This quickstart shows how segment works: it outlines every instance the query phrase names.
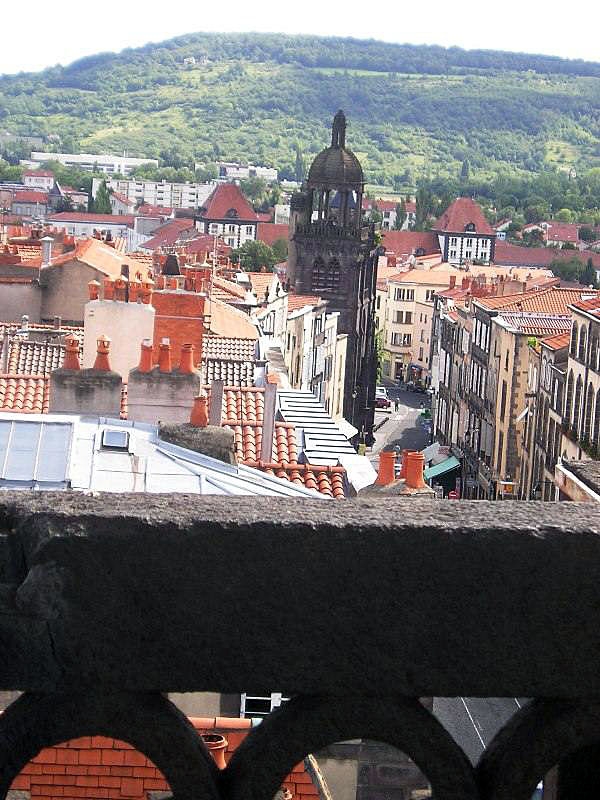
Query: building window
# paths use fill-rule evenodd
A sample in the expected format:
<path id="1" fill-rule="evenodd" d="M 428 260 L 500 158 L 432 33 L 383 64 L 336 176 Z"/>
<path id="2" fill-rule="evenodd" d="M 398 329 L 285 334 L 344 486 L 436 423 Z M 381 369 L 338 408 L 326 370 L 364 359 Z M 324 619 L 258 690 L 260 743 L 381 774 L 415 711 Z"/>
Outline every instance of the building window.
<path id="1" fill-rule="evenodd" d="M 419 360 L 422 361 L 423 359 L 423 349 L 421 346 L 419 349 Z"/>
<path id="2" fill-rule="evenodd" d="M 451 237 L 450 240 L 450 246 L 455 247 L 457 246 L 457 237 Z"/>
<path id="3" fill-rule="evenodd" d="M 412 335 L 410 334 L 402 334 L 402 346 L 406 347 L 411 345 L 412 339 Z"/>
<path id="4" fill-rule="evenodd" d="M 253 226 L 246 226 L 245 231 L 247 236 L 252 236 L 253 234 L 254 229 Z"/>
<path id="5" fill-rule="evenodd" d="M 457 256 L 457 251 L 453 249 L 452 251 L 451 249 L 449 255 L 451 259 L 455 259 Z"/>

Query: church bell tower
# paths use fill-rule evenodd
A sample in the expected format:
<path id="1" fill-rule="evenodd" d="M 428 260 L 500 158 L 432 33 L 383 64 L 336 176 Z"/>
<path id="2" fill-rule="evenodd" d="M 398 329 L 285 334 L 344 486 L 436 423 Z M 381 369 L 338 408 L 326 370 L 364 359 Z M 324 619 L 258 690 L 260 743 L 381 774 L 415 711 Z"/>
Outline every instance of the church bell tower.
<path id="1" fill-rule="evenodd" d="M 375 244 L 373 226 L 363 224 L 362 203 L 364 180 L 362 168 L 355 154 L 346 147 L 346 121 L 344 113 L 340 109 L 333 119 L 331 145 L 317 155 L 310 168 L 307 179 L 300 192 L 293 195 L 291 202 L 288 278 L 293 291 L 299 294 L 317 295 L 328 301 L 328 310 L 339 312 L 338 332 L 348 334 L 348 341 L 344 390 L 344 416 L 359 432 L 357 439 L 371 444 L 372 435 L 376 370 L 374 330 L 374 308 L 376 289 L 377 248 Z"/>

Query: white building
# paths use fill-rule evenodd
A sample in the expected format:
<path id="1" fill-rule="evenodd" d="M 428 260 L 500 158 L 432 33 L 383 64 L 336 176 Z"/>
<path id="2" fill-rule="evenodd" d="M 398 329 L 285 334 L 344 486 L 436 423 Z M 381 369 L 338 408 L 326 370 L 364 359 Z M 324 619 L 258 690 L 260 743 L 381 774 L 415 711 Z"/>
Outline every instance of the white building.
<path id="1" fill-rule="evenodd" d="M 204 205 L 217 184 L 213 183 L 181 183 L 162 181 L 152 181 L 140 179 L 128 179 L 110 178 L 106 180 L 107 187 L 137 204 L 141 203 L 156 206 L 171 208 L 198 208 Z M 94 198 L 103 179 L 94 178 L 92 184 L 92 195 Z"/>
<path id="2" fill-rule="evenodd" d="M 278 179 L 278 172 L 276 169 L 263 166 L 259 166 L 251 164 L 243 165 L 233 162 L 217 162 L 217 166 L 219 170 L 219 180 L 243 180 L 254 177 L 261 178 L 268 182 L 276 182 Z M 196 169 L 203 166 L 199 164 L 196 164 Z"/>
<path id="3" fill-rule="evenodd" d="M 26 187 L 36 189 L 40 189 L 46 192 L 50 191 L 53 188 L 55 180 L 54 175 L 51 171 L 47 171 L 38 169 L 26 170 L 23 174 L 23 182 Z"/>
<path id="4" fill-rule="evenodd" d="M 100 171 L 107 174 L 117 173 L 127 176 L 134 168 L 147 164 L 158 167 L 158 160 L 146 158 L 136 158 L 103 154 L 75 154 L 40 152 L 31 152 L 31 162 L 43 163 L 50 161 L 57 161 L 65 166 L 78 168 L 89 171 Z"/>

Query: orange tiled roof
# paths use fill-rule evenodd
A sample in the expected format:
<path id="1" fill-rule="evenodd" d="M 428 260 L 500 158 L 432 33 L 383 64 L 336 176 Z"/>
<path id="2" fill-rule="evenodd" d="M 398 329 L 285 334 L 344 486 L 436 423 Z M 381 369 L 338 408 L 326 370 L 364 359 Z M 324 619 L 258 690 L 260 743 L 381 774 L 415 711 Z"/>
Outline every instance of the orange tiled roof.
<path id="1" fill-rule="evenodd" d="M 289 225 L 284 223 L 261 222 L 258 223 L 256 240 L 261 241 L 269 246 L 273 245 L 275 241 L 282 239 L 287 242 L 289 237 Z"/>
<path id="2" fill-rule="evenodd" d="M 222 425 L 233 431 L 237 459 L 246 465 L 317 491 L 330 497 L 341 498 L 345 496 L 345 468 L 325 466 L 298 463 L 299 450 L 295 427 L 292 423 L 275 422 L 271 463 L 263 463 L 260 459 L 264 410 L 264 388 L 229 386 L 225 388 L 223 398 Z M 206 388 L 210 401 L 210 386 Z"/>
<path id="3" fill-rule="evenodd" d="M 499 309 L 515 311 L 533 312 L 566 316 L 571 316 L 568 306 L 580 301 L 582 296 L 595 294 L 600 297 L 600 290 L 592 290 L 557 287 L 551 287 L 544 289 L 535 289 L 517 294 L 493 297 L 476 298 L 476 302 L 483 307 L 492 310 Z"/>
<path id="4" fill-rule="evenodd" d="M 248 273 L 252 286 L 252 290 L 260 301 L 264 298 L 265 294 L 270 288 L 272 283 L 278 281 L 276 273 L 270 272 L 256 272 L 252 273 Z"/>
<path id="5" fill-rule="evenodd" d="M 256 340 L 243 338 L 206 335 L 203 341 L 203 355 L 205 358 L 218 359 L 224 359 L 240 361 L 254 361 L 256 356 Z"/>
<path id="6" fill-rule="evenodd" d="M 480 206 L 476 202 L 470 198 L 464 197 L 459 197 L 450 205 L 436 222 L 433 227 L 434 230 L 449 233 L 464 233 L 467 225 L 473 224 L 475 233 L 494 236 L 496 232 L 487 221 Z"/>
<path id="7" fill-rule="evenodd" d="M 201 213 L 202 218 L 208 220 L 218 220 L 229 219 L 243 222 L 247 221 L 252 222 L 257 222 L 258 218 L 256 213 L 244 196 L 237 184 L 227 183 L 217 185 L 207 200 L 206 205 Z M 229 213 L 235 211 L 235 217 Z"/>
<path id="8" fill-rule="evenodd" d="M 168 247 L 172 246 L 183 236 L 185 231 L 193 231 L 195 222 L 191 219 L 173 219 L 156 229 L 152 238 L 144 242 L 141 246 L 146 250 L 155 250 L 161 247 Z"/>
<path id="9" fill-rule="evenodd" d="M 15 192 L 14 201 L 12 202 L 20 203 L 37 203 L 45 205 L 48 201 L 48 194 L 44 192 L 32 190 L 23 190 Z"/>
<path id="10" fill-rule="evenodd" d="M 64 357 L 65 346 L 60 344 L 17 339 L 10 342 L 8 362 L 7 366 L 9 374 L 24 375 L 48 375 L 52 370 L 61 367 Z M 0 355 L 2 355 L 3 344 L 0 340 Z"/>
<path id="11" fill-rule="evenodd" d="M 580 300 L 573 303 L 573 306 L 578 309 L 584 311 L 597 311 L 600 307 L 600 295 L 597 295 L 596 297 L 584 300 Z M 586 294 L 592 293 L 587 291 Z"/>
<path id="12" fill-rule="evenodd" d="M 11 786 L 13 790 L 29 793 L 31 800 L 45 800 L 56 797 L 101 797 L 107 800 L 145 800 L 154 792 L 170 792 L 170 787 L 166 779 L 151 760 L 128 743 L 106 736 L 84 736 L 43 749 L 33 760 L 26 764 Z M 251 719 L 212 717 L 208 718 L 188 718 L 197 733 L 219 733 L 226 739 L 227 745 L 224 755 L 226 764 L 252 729 Z M 284 781 L 282 788 L 290 793 L 290 800 L 314 800 L 327 795 L 322 790 L 321 780 L 309 757 L 296 765 Z"/>
<path id="13" fill-rule="evenodd" d="M 6 411 L 26 413 L 48 413 L 49 401 L 49 380 L 47 376 L 39 375 L 24 375 L 6 374 L 0 376 L 0 411 Z"/>
<path id="14" fill-rule="evenodd" d="M 542 344 L 550 349 L 555 351 L 561 349 L 568 347 L 570 342 L 570 332 L 564 332 L 556 335 L 544 337 L 542 340 Z"/>
<path id="15" fill-rule="evenodd" d="M 313 295 L 291 294 L 288 297 L 288 313 L 302 308 L 307 305 L 316 306 L 321 303 L 321 297 Z"/>
<path id="16" fill-rule="evenodd" d="M 430 255 L 441 253 L 437 234 L 430 232 L 402 231 L 391 231 L 382 231 L 383 243 L 386 249 L 398 256 L 406 255 L 408 256 L 422 250 L 424 255 Z"/>

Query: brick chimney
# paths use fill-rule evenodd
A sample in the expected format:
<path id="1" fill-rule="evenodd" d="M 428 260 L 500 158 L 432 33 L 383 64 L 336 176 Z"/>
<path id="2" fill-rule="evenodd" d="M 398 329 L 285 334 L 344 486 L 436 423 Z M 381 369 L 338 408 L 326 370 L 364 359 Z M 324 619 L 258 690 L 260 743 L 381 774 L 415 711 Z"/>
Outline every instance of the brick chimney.
<path id="1" fill-rule="evenodd" d="M 79 369 L 74 342 L 67 343 L 67 356 L 64 361 L 67 365 L 50 373 L 50 388 L 49 409 L 50 413 L 64 413 L 100 416 L 119 418 L 121 409 L 121 394 L 122 382 L 119 374 L 111 370 L 109 360 L 110 340 L 106 337 L 100 337 L 97 342 L 97 352 L 94 368 Z M 77 341 L 77 352 L 79 346 Z"/>
<path id="2" fill-rule="evenodd" d="M 136 421 L 150 423 L 188 423 L 192 406 L 201 389 L 201 373 L 193 367 L 195 356 L 192 345 L 184 343 L 176 357 L 179 362 L 179 368 L 172 369 L 171 341 L 165 336 L 160 344 L 159 365 L 154 367 L 149 363 L 150 347 L 150 340 L 146 339 L 142 344 L 139 366 L 129 372 L 128 385 L 128 419 Z"/>

